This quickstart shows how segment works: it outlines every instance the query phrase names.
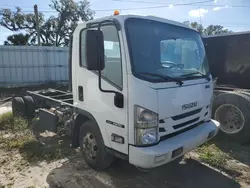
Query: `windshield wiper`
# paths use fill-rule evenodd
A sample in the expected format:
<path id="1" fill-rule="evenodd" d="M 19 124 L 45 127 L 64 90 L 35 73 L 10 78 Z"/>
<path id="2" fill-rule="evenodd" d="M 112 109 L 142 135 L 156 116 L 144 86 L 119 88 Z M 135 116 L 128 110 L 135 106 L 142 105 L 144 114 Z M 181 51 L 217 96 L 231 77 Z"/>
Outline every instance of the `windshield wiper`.
<path id="1" fill-rule="evenodd" d="M 211 80 L 209 76 L 199 71 L 195 71 L 197 72 L 194 72 L 182 75 L 183 76 L 189 76 L 197 74 L 199 74 L 205 77 L 207 81 L 210 81 Z"/>
<path id="2" fill-rule="evenodd" d="M 183 82 L 180 80 L 176 78 L 171 77 L 167 75 L 163 75 L 155 73 L 145 72 L 139 72 L 139 74 L 143 75 L 147 75 L 161 78 L 167 81 L 171 80 L 174 81 L 181 86 L 183 85 Z"/>

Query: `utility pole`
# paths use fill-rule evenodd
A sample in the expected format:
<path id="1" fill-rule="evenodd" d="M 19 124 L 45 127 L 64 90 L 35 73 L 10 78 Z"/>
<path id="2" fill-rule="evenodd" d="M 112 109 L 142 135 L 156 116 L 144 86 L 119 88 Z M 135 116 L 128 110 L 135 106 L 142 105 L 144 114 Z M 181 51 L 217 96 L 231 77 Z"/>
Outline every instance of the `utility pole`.
<path id="1" fill-rule="evenodd" d="M 198 7 L 200 20 L 200 24 L 202 25 L 202 21 L 201 16 L 200 7 Z"/>
<path id="2" fill-rule="evenodd" d="M 38 13 L 38 9 L 37 5 L 34 5 L 34 10 L 36 22 L 36 28 L 37 32 L 38 44 L 40 47 L 40 33 L 39 22 Z"/>

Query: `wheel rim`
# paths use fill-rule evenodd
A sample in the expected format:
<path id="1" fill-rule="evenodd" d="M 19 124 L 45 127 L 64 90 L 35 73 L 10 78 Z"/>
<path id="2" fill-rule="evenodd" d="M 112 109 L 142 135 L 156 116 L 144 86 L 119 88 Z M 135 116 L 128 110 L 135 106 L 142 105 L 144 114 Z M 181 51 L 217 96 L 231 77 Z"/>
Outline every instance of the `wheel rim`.
<path id="1" fill-rule="evenodd" d="M 97 143 L 95 138 L 93 134 L 89 133 L 87 133 L 83 140 L 83 146 L 84 152 L 89 159 L 91 160 L 95 160 L 97 155 Z"/>
<path id="2" fill-rule="evenodd" d="M 243 114 L 241 110 L 237 107 L 231 104 L 224 104 L 217 108 L 215 112 L 215 119 L 221 123 L 220 128 L 223 132 L 230 134 L 234 134 L 237 133 L 243 129 L 245 123 L 245 119 Z"/>

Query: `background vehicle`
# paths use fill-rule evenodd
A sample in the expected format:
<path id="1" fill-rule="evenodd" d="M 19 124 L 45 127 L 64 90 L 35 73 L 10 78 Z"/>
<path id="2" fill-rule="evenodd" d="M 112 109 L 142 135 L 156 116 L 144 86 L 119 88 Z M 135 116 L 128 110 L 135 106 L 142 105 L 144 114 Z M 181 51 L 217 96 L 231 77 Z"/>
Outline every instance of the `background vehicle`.
<path id="1" fill-rule="evenodd" d="M 250 32 L 246 32 L 242 33 L 236 33 L 221 35 L 204 37 L 203 39 L 205 46 L 212 76 L 217 79 L 217 84 L 214 91 L 213 110 L 213 117 L 221 123 L 220 129 L 222 134 L 227 138 L 240 143 L 244 143 L 250 140 L 250 116 L 249 112 L 250 108 L 250 86 L 249 82 L 250 78 Z"/>
<path id="2" fill-rule="evenodd" d="M 56 90 L 40 91 L 26 91 L 32 96 L 17 97 L 13 99 L 13 110 L 15 114 L 21 113 L 27 116 L 33 116 L 35 109 L 39 108 L 39 113 L 41 124 L 51 125 L 55 131 L 58 121 L 64 124 L 68 134 L 72 136 L 73 147 L 80 146 L 86 162 L 92 167 L 99 170 L 109 167 L 115 156 L 128 160 L 131 164 L 143 168 L 152 168 L 165 164 L 178 158 L 212 138 L 217 134 L 219 123 L 211 119 L 210 105 L 213 93 L 212 81 L 208 68 L 204 46 L 199 33 L 182 24 L 161 18 L 146 16 L 120 15 L 96 19 L 79 25 L 74 32 L 71 45 L 70 72 L 70 93 Z M 161 43 L 174 40 L 176 50 L 171 53 L 177 60 L 161 60 Z M 191 41 L 195 46 L 184 45 L 187 41 Z"/>

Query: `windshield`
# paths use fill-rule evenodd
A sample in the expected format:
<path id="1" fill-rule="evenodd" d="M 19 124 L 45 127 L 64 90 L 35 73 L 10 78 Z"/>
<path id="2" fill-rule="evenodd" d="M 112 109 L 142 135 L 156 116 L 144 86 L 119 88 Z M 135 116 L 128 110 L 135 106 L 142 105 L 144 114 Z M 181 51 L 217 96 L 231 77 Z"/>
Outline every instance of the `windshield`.
<path id="1" fill-rule="evenodd" d="M 190 29 L 165 23 L 143 19 L 128 18 L 126 22 L 126 33 L 129 46 L 133 73 L 138 76 L 141 77 L 140 73 L 147 73 L 165 75 L 184 80 L 207 76 L 209 73 L 209 69 L 204 46 L 201 38 L 198 32 Z M 156 77 L 144 76 L 148 80 L 156 79 Z"/>

